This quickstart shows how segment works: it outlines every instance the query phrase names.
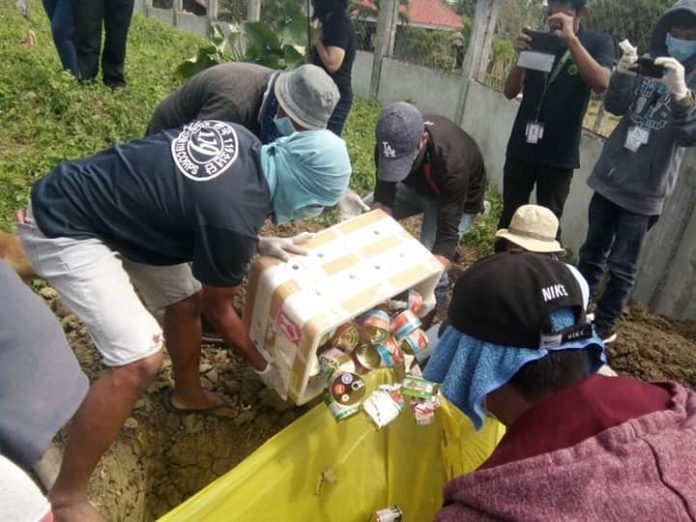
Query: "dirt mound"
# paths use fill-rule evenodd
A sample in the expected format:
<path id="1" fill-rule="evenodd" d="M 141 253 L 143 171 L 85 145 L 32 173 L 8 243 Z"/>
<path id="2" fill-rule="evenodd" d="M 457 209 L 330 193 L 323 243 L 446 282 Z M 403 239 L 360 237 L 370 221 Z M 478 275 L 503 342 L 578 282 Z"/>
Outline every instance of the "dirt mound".
<path id="1" fill-rule="evenodd" d="M 633 306 L 623 316 L 617 328 L 618 340 L 608 347 L 610 363 L 618 372 L 648 380 L 673 380 L 696 389 L 696 323 L 689 321 L 680 321 L 661 316 L 651 315 L 641 306 Z"/>

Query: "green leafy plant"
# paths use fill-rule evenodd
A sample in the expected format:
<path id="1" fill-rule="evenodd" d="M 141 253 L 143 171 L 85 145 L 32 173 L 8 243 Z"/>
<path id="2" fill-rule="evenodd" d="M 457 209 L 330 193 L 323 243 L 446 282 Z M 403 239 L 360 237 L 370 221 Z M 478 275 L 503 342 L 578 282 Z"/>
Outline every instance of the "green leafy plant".
<path id="1" fill-rule="evenodd" d="M 178 77 L 183 79 L 188 78 L 207 68 L 229 60 L 232 56 L 225 51 L 225 38 L 220 30 L 218 26 L 214 26 L 212 35 L 210 41 L 200 46 L 197 51 L 197 54 L 178 65 L 176 72 Z"/>
<path id="2" fill-rule="evenodd" d="M 235 52 L 234 58 L 239 61 L 245 61 L 255 63 L 276 69 L 292 69 L 302 64 L 304 57 L 302 52 L 303 48 L 282 40 L 276 33 L 263 22 L 246 22 L 243 33 L 233 33 L 229 36 L 234 48 L 240 48 L 237 39 L 241 37 L 245 39 L 245 53 Z"/>
<path id="3" fill-rule="evenodd" d="M 229 35 L 226 40 L 219 27 L 215 26 L 210 40 L 198 48 L 196 55 L 181 63 L 177 68 L 177 75 L 181 78 L 188 78 L 209 67 L 228 61 L 241 61 L 254 63 L 276 69 L 294 69 L 303 63 L 305 50 L 308 43 L 307 16 L 302 3 L 293 0 L 285 3 L 268 7 L 276 16 L 271 20 L 267 20 L 268 14 L 264 15 L 264 22 L 244 22 L 239 29 L 232 25 L 228 25 Z"/>

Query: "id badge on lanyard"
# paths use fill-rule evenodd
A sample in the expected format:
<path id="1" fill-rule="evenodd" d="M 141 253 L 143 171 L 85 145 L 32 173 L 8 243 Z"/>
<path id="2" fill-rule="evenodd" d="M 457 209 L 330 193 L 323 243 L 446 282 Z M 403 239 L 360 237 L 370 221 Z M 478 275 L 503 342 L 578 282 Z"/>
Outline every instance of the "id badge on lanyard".
<path id="1" fill-rule="evenodd" d="M 538 144 L 541 139 L 542 141 L 544 134 L 544 123 L 539 120 L 540 113 L 549 87 L 558 77 L 566 64 L 570 58 L 570 53 L 567 49 L 551 73 L 546 79 L 544 90 L 537 110 L 537 116 L 535 120 L 527 122 L 525 131 L 526 143 L 534 145 Z"/>
<path id="2" fill-rule="evenodd" d="M 629 128 L 624 146 L 625 148 L 634 153 L 638 151 L 642 145 L 648 144 L 651 130 L 640 126 L 634 126 Z"/>

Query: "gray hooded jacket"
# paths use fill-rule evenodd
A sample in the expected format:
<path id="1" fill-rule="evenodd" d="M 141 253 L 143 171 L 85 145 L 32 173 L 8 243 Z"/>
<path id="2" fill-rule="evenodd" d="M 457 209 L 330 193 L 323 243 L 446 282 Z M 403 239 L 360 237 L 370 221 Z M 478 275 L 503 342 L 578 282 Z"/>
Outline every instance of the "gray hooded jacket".
<path id="1" fill-rule="evenodd" d="M 661 81 L 637 75 L 633 76 L 614 72 L 604 99 L 605 108 L 611 113 L 623 116 L 619 124 L 606 142 L 601 156 L 588 180 L 590 188 L 612 202 L 632 212 L 644 215 L 659 215 L 662 211 L 665 199 L 673 190 L 677 180 L 685 147 L 696 146 L 696 106 L 686 107 L 675 102 L 667 88 Z M 679 11 L 687 11 L 696 15 L 696 0 L 680 0 L 660 18 L 653 30 L 650 53 L 652 57 L 668 56 L 666 48 L 666 37 L 675 17 L 680 17 Z M 624 147 L 630 128 L 640 126 L 650 130 L 649 140 L 634 153 Z M 696 86 L 696 55 L 684 62 L 687 86 L 693 91 Z"/>

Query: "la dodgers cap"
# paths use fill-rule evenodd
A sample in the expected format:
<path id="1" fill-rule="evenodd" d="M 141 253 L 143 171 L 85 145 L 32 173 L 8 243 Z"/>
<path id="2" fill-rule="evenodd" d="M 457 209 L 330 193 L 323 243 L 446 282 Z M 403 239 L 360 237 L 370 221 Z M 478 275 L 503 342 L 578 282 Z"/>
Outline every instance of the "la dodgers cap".
<path id="1" fill-rule="evenodd" d="M 407 177 L 414 161 L 414 154 L 425 128 L 424 121 L 420 112 L 416 107 L 405 102 L 395 102 L 384 108 L 379 116 L 376 128 L 376 142 L 378 162 L 377 169 L 377 179 L 381 181 L 394 182 L 400 181 Z"/>

